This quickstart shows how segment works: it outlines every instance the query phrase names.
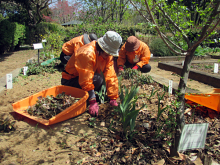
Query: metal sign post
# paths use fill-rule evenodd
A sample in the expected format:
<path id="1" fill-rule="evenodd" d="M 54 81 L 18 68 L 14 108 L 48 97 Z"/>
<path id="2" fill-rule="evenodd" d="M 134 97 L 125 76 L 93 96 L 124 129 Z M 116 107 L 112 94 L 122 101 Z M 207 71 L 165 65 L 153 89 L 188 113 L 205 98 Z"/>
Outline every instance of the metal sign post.
<path id="1" fill-rule="evenodd" d="M 39 49 L 43 49 L 43 47 L 42 43 L 35 43 L 37 44 L 33 44 L 34 48 L 34 49 L 38 49 L 38 65 L 39 63 Z"/>

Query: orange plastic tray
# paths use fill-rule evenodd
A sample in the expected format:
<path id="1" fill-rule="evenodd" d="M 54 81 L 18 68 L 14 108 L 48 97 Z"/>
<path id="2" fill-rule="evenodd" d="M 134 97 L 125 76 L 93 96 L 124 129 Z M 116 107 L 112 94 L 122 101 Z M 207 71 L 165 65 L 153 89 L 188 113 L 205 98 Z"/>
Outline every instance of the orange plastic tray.
<path id="1" fill-rule="evenodd" d="M 220 112 L 220 94 L 216 94 L 212 93 L 214 94 L 185 94 L 185 98 L 199 104 L 214 110 Z"/>
<path id="2" fill-rule="evenodd" d="M 45 125 L 49 125 L 57 123 L 71 118 L 79 115 L 85 112 L 86 108 L 86 101 L 88 98 L 88 92 L 81 89 L 76 88 L 67 86 L 59 85 L 61 86 L 55 86 L 42 91 L 26 98 L 12 104 L 13 108 L 14 111 L 20 114 L 29 118 Z M 25 110 L 30 106 L 32 106 L 37 103 L 35 102 L 37 101 L 39 96 L 45 97 L 48 96 L 52 95 L 55 97 L 59 94 L 63 93 L 61 92 L 65 92 L 65 94 L 70 95 L 77 98 L 82 98 L 74 104 L 69 107 L 60 113 L 53 117 L 48 120 L 44 119 L 34 116 L 29 115 Z"/>

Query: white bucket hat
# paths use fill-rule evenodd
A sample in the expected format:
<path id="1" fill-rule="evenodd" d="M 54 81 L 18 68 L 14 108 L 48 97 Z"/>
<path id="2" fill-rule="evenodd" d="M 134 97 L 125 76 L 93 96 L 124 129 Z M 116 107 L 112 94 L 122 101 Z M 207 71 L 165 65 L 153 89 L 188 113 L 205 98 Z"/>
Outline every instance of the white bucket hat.
<path id="1" fill-rule="evenodd" d="M 114 56 L 118 56 L 118 50 L 122 42 L 122 39 L 120 35 L 116 32 L 112 31 L 108 31 L 104 34 L 105 35 L 97 40 L 97 41 L 99 45 L 102 49 L 105 52 L 110 55 Z"/>

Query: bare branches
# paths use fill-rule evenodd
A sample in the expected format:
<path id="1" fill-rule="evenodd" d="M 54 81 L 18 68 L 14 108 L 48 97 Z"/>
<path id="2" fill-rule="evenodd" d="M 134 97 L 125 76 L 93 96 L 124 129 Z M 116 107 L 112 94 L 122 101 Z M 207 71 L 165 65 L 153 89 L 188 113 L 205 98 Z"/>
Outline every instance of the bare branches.
<path id="1" fill-rule="evenodd" d="M 131 3 L 139 13 L 147 22 L 151 23 L 151 22 L 146 16 L 141 13 L 141 12 L 131 0 L 130 1 Z"/>
<path id="2" fill-rule="evenodd" d="M 131 0 L 130 1 L 131 3 L 136 9 L 140 14 L 140 15 L 144 17 L 146 21 L 155 25 L 155 28 L 159 34 L 161 38 L 164 42 L 170 49 L 172 51 L 178 55 L 184 55 L 182 56 L 188 55 L 188 52 L 184 50 L 173 42 L 166 37 L 166 35 L 161 32 L 151 12 L 151 9 L 150 9 L 147 1 L 145 0 L 146 7 L 152 21 L 152 23 L 145 15 L 144 16 L 141 12 Z M 169 43 L 176 47 L 176 48 L 180 50 L 180 52 L 177 51 L 172 48 L 169 44 Z"/>
<path id="3" fill-rule="evenodd" d="M 172 24 L 174 28 L 182 34 L 184 38 L 187 42 L 188 45 L 189 43 L 189 39 L 188 38 L 182 30 L 170 17 L 162 8 L 160 4 L 159 6 L 157 3 L 157 5 L 162 13 L 163 13 L 164 17 L 168 19 L 166 20 L 168 20 L 170 24 Z M 145 1 L 146 3 L 146 0 Z"/>
<path id="4" fill-rule="evenodd" d="M 157 3 L 157 1 L 155 0 L 153 0 L 154 4 L 153 7 L 154 9 L 156 5 L 162 13 L 166 21 L 168 21 L 169 25 L 170 25 L 177 31 L 181 34 L 183 38 L 186 42 L 188 46 L 188 50 L 185 50 L 176 44 L 165 35 L 161 30 L 157 24 L 152 14 L 152 9 L 150 9 L 149 5 L 147 0 L 145 0 L 145 3 L 147 11 L 149 15 L 150 19 L 145 16 L 135 5 L 131 0 L 130 1 L 131 3 L 145 20 L 153 25 L 157 31 L 159 35 L 166 45 L 168 46 L 170 50 L 179 55 L 190 55 L 192 50 L 194 52 L 196 48 L 200 45 L 203 40 L 208 37 L 220 22 L 220 18 L 217 18 L 217 17 L 220 13 L 220 11 L 218 11 L 219 5 L 220 7 L 220 2 L 219 0 L 215 0 L 212 5 L 213 5 L 213 9 L 211 14 L 210 15 L 208 20 L 205 25 L 202 29 L 199 35 L 199 38 L 194 44 L 190 42 L 189 38 L 188 37 L 185 33 L 184 30 L 182 30 L 180 26 L 176 24 L 166 12 L 163 8 L 161 4 Z M 174 48 L 170 46 L 172 45 L 180 51 L 180 52 L 177 51 L 173 49 Z M 173 29 L 170 29 L 172 33 L 174 32 Z M 213 21 L 216 21 L 214 25 L 213 26 Z"/>

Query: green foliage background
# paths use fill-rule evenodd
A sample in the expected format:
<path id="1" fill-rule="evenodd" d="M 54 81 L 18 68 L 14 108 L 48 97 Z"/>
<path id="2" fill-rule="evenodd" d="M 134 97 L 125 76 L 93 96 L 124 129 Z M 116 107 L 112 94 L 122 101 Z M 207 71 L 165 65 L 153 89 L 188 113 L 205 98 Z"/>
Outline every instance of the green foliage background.
<path id="1" fill-rule="evenodd" d="M 0 53 L 3 53 L 5 51 L 13 51 L 17 45 L 19 45 L 23 44 L 26 37 L 26 27 L 23 25 L 16 22 L 11 22 L 6 19 L 5 19 L 0 22 L 0 37 L 1 35 L 0 46 L 1 48 Z"/>

